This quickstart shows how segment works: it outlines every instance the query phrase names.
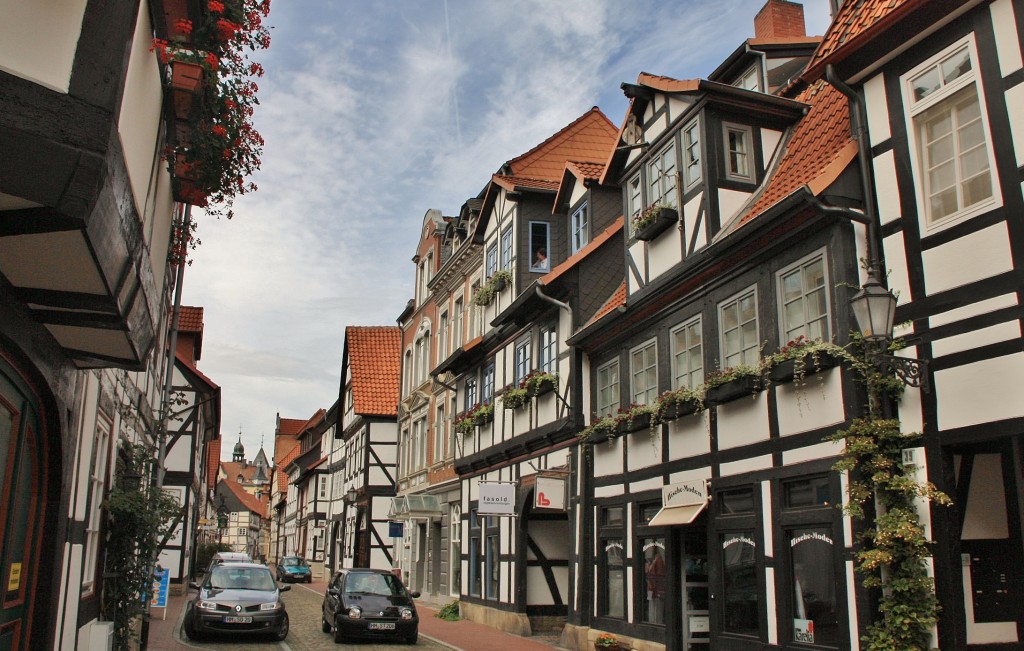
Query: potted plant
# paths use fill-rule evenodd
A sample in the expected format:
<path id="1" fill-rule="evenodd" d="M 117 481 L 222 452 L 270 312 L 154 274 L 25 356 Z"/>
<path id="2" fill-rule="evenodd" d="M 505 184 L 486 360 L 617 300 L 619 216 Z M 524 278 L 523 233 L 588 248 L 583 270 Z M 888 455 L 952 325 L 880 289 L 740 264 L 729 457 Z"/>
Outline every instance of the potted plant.
<path id="1" fill-rule="evenodd" d="M 494 408 L 492 403 L 488 402 L 476 406 L 471 414 L 476 426 L 483 426 L 493 421 L 494 413 Z"/>
<path id="2" fill-rule="evenodd" d="M 838 345 L 818 339 L 811 340 L 801 335 L 783 345 L 776 353 L 766 358 L 765 363 L 768 368 L 768 376 L 772 382 L 784 382 L 792 380 L 802 381 L 806 375 L 834 367 L 846 352 Z"/>
<path id="3" fill-rule="evenodd" d="M 671 421 L 687 415 L 691 415 L 700 411 L 701 403 L 700 395 L 695 391 L 687 387 L 680 388 L 667 391 L 660 395 L 656 403 L 656 419 L 658 423 Z"/>
<path id="4" fill-rule="evenodd" d="M 460 414 L 454 419 L 454 428 L 455 432 L 463 436 L 468 436 L 474 431 L 476 424 L 471 412 L 467 411 Z"/>
<path id="5" fill-rule="evenodd" d="M 614 439 L 618 433 L 618 418 L 614 415 L 609 414 L 601 418 L 593 420 L 591 424 L 583 429 L 578 435 L 579 440 L 584 443 L 596 443 Z"/>
<path id="6" fill-rule="evenodd" d="M 710 404 L 720 404 L 731 401 L 745 395 L 753 395 L 762 389 L 762 370 L 757 366 L 741 364 L 736 366 L 714 371 L 708 375 L 705 384 L 705 403 Z"/>
<path id="7" fill-rule="evenodd" d="M 530 396 L 537 397 L 550 392 L 556 389 L 558 384 L 558 379 L 557 375 L 544 371 L 533 371 L 520 381 L 520 388 L 526 389 Z"/>
<path id="8" fill-rule="evenodd" d="M 632 221 L 632 231 L 637 240 L 650 241 L 654 239 L 672 225 L 678 221 L 678 213 L 675 207 L 667 204 L 657 203 L 652 205 L 634 217 Z"/>
<path id="9" fill-rule="evenodd" d="M 655 424 L 656 407 L 648 405 L 633 403 L 628 407 L 620 408 L 617 418 L 616 417 L 618 434 L 623 435 L 646 428 L 653 428 Z"/>
<path id="10" fill-rule="evenodd" d="M 616 637 L 609 633 L 601 633 L 594 639 L 594 647 L 595 651 L 620 651 L 621 647 L 620 643 Z"/>
<path id="11" fill-rule="evenodd" d="M 484 306 L 490 304 L 494 297 L 499 292 L 504 290 L 507 285 L 511 282 L 512 276 L 511 272 L 505 268 L 497 271 L 489 278 L 485 284 L 478 289 L 472 300 L 475 305 Z"/>
<path id="12" fill-rule="evenodd" d="M 511 384 L 506 386 L 501 397 L 504 409 L 517 409 L 526 405 L 529 401 L 529 392 L 524 388 L 513 387 Z"/>

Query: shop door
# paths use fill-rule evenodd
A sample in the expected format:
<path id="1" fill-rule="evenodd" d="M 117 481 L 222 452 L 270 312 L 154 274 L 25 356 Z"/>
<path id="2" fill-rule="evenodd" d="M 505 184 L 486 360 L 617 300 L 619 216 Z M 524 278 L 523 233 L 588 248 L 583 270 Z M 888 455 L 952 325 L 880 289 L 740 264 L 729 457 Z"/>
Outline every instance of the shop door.
<path id="1" fill-rule="evenodd" d="M 0 603 L 0 651 L 30 648 L 29 639 L 40 550 L 42 525 L 41 514 L 46 512 L 46 469 L 39 442 L 43 440 L 37 406 L 5 376 L 0 375 L 0 492 L 0 547 L 2 599 Z"/>

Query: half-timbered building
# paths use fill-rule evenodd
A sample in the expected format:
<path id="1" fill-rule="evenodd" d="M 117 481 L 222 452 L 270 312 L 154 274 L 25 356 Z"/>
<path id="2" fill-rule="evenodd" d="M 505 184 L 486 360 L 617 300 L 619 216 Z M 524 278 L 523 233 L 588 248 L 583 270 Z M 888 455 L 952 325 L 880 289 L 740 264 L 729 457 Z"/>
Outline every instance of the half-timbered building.
<path id="1" fill-rule="evenodd" d="M 348 326 L 345 330 L 337 424 L 334 445 L 344 449 L 343 481 L 340 487 L 344 496 L 342 507 L 343 534 L 340 540 L 339 567 L 358 567 L 391 568 L 394 560 L 389 527 L 389 517 L 395 496 L 398 455 L 397 415 L 401 346 L 401 330 L 396 326 Z"/>
<path id="2" fill-rule="evenodd" d="M 271 515 L 270 554 L 268 558 L 275 563 L 283 556 L 294 553 L 294 547 L 289 551 L 286 530 L 289 478 L 285 470 L 301 451 L 298 441 L 298 436 L 307 421 L 298 419 L 283 418 L 277 413 L 275 426 L 274 445 L 274 465 L 270 487 Z"/>
<path id="3" fill-rule="evenodd" d="M 1024 167 L 1024 67 L 1021 56 L 1024 4 L 1015 0 L 870 2 L 843 2 L 817 54 L 803 76 L 809 80 L 828 78 L 851 95 L 851 110 L 865 124 L 861 149 L 872 177 L 888 285 L 900 297 L 895 318 L 912 345 L 906 353 L 927 362 L 930 391 L 907 390 L 898 412 L 904 431 L 924 432 L 924 458 L 928 479 L 953 498 L 953 508 L 931 507 L 929 532 L 934 535 L 934 576 L 942 607 L 936 646 L 945 649 L 1016 649 L 1024 642 L 1024 541 L 1022 537 L 1024 405 L 1015 393 L 1024 370 L 1021 346 L 1021 256 L 1024 249 L 1022 174 Z"/>
<path id="4" fill-rule="evenodd" d="M 303 451 L 292 460 L 285 470 L 289 475 L 289 502 L 294 501 L 294 523 L 294 554 L 306 558 L 315 578 L 324 578 L 325 547 L 327 543 L 326 529 L 329 503 L 328 445 L 332 442 L 324 437 L 326 431 L 335 431 L 330 426 L 325 409 L 319 409 L 299 435 L 299 448 Z M 331 410 L 332 415 L 337 413 L 336 407 Z"/>
<path id="5" fill-rule="evenodd" d="M 552 626 L 559 627 L 568 614 L 568 562 L 572 553 L 570 520 L 565 509 L 533 509 L 534 485 L 541 474 L 565 481 L 574 432 L 570 388 L 580 366 L 563 344 L 572 326 L 571 306 L 545 294 L 538 281 L 585 245 L 590 232 L 602 232 L 612 219 L 591 223 L 585 188 L 578 193 L 568 190 L 564 200 L 578 210 L 574 218 L 551 209 L 570 160 L 584 168 L 607 158 L 615 138 L 615 126 L 595 107 L 533 149 L 501 166 L 475 201 L 467 204 L 452 228 L 465 242 L 446 265 L 464 265 L 451 283 L 454 306 L 469 306 L 457 316 L 451 352 L 431 373 L 457 389 L 453 411 L 456 442 L 455 468 L 461 480 L 461 604 L 463 615 L 523 634 Z M 481 494 L 501 485 L 513 510 L 500 514 L 481 501 Z M 570 169 L 570 176 L 589 178 L 579 167 Z M 473 256 L 474 264 L 463 264 L 461 255 Z"/>

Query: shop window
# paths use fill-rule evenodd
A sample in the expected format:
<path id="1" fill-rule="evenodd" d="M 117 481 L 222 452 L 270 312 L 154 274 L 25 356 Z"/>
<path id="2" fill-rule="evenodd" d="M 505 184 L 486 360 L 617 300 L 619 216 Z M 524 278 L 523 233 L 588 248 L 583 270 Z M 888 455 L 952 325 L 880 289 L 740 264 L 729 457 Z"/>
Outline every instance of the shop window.
<path id="1" fill-rule="evenodd" d="M 792 641 L 800 643 L 835 646 L 839 639 L 839 620 L 834 559 L 835 549 L 831 528 L 825 527 L 797 528 L 787 530 L 787 546 L 791 571 L 790 595 L 793 600 L 792 610 L 793 630 Z"/>
<path id="2" fill-rule="evenodd" d="M 720 506 L 720 513 L 724 515 L 749 514 L 754 513 L 754 498 L 753 489 L 749 487 L 720 491 L 717 496 L 717 500 Z"/>
<path id="3" fill-rule="evenodd" d="M 607 507 L 601 510 L 598 542 L 599 546 L 598 581 L 599 614 L 611 618 L 626 619 L 626 569 L 627 563 L 625 546 L 624 511 L 623 507 Z"/>
<path id="4" fill-rule="evenodd" d="M 498 518 L 488 516 L 486 524 L 486 560 L 487 594 L 487 599 L 497 599 L 500 582 L 500 553 L 498 533 Z"/>
<path id="5" fill-rule="evenodd" d="M 719 539 L 720 545 L 723 589 L 722 594 L 722 627 L 724 631 L 742 635 L 757 636 L 760 630 L 759 623 L 760 606 L 757 567 L 756 543 L 753 530 L 745 530 L 720 534 Z"/>
<path id="6" fill-rule="evenodd" d="M 643 553 L 643 563 L 641 575 L 641 584 L 645 589 L 642 596 L 641 605 L 640 620 L 645 623 L 659 625 L 665 625 L 665 589 L 666 585 L 665 568 L 665 541 L 663 537 L 641 538 L 640 547 Z"/>

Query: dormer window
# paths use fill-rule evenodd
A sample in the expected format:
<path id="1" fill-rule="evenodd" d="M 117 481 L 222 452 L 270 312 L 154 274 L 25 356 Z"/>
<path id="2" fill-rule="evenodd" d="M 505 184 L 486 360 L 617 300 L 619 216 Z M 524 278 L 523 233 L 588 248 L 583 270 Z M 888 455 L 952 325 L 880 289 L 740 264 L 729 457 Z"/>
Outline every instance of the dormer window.
<path id="1" fill-rule="evenodd" d="M 700 138 L 699 123 L 695 120 L 683 129 L 683 146 L 685 181 L 687 187 L 689 187 L 701 179 L 700 150 Z"/>
<path id="2" fill-rule="evenodd" d="M 649 190 L 648 205 L 662 204 L 673 207 L 677 206 L 677 197 L 676 176 L 677 170 L 674 144 L 670 144 L 648 162 L 648 184 Z"/>
<path id="3" fill-rule="evenodd" d="M 757 68 L 756 66 L 750 66 L 733 84 L 733 86 L 754 91 L 761 91 L 760 83 Z"/>
<path id="4" fill-rule="evenodd" d="M 726 175 L 729 179 L 738 181 L 749 182 L 753 180 L 751 155 L 752 149 L 752 131 L 750 127 L 730 124 L 725 124 L 724 129 L 725 147 L 727 156 L 726 161 Z"/>
<path id="5" fill-rule="evenodd" d="M 589 240 L 589 230 L 588 207 L 587 203 L 582 203 L 572 214 L 570 218 L 570 239 L 571 253 L 575 253 L 585 246 Z"/>

